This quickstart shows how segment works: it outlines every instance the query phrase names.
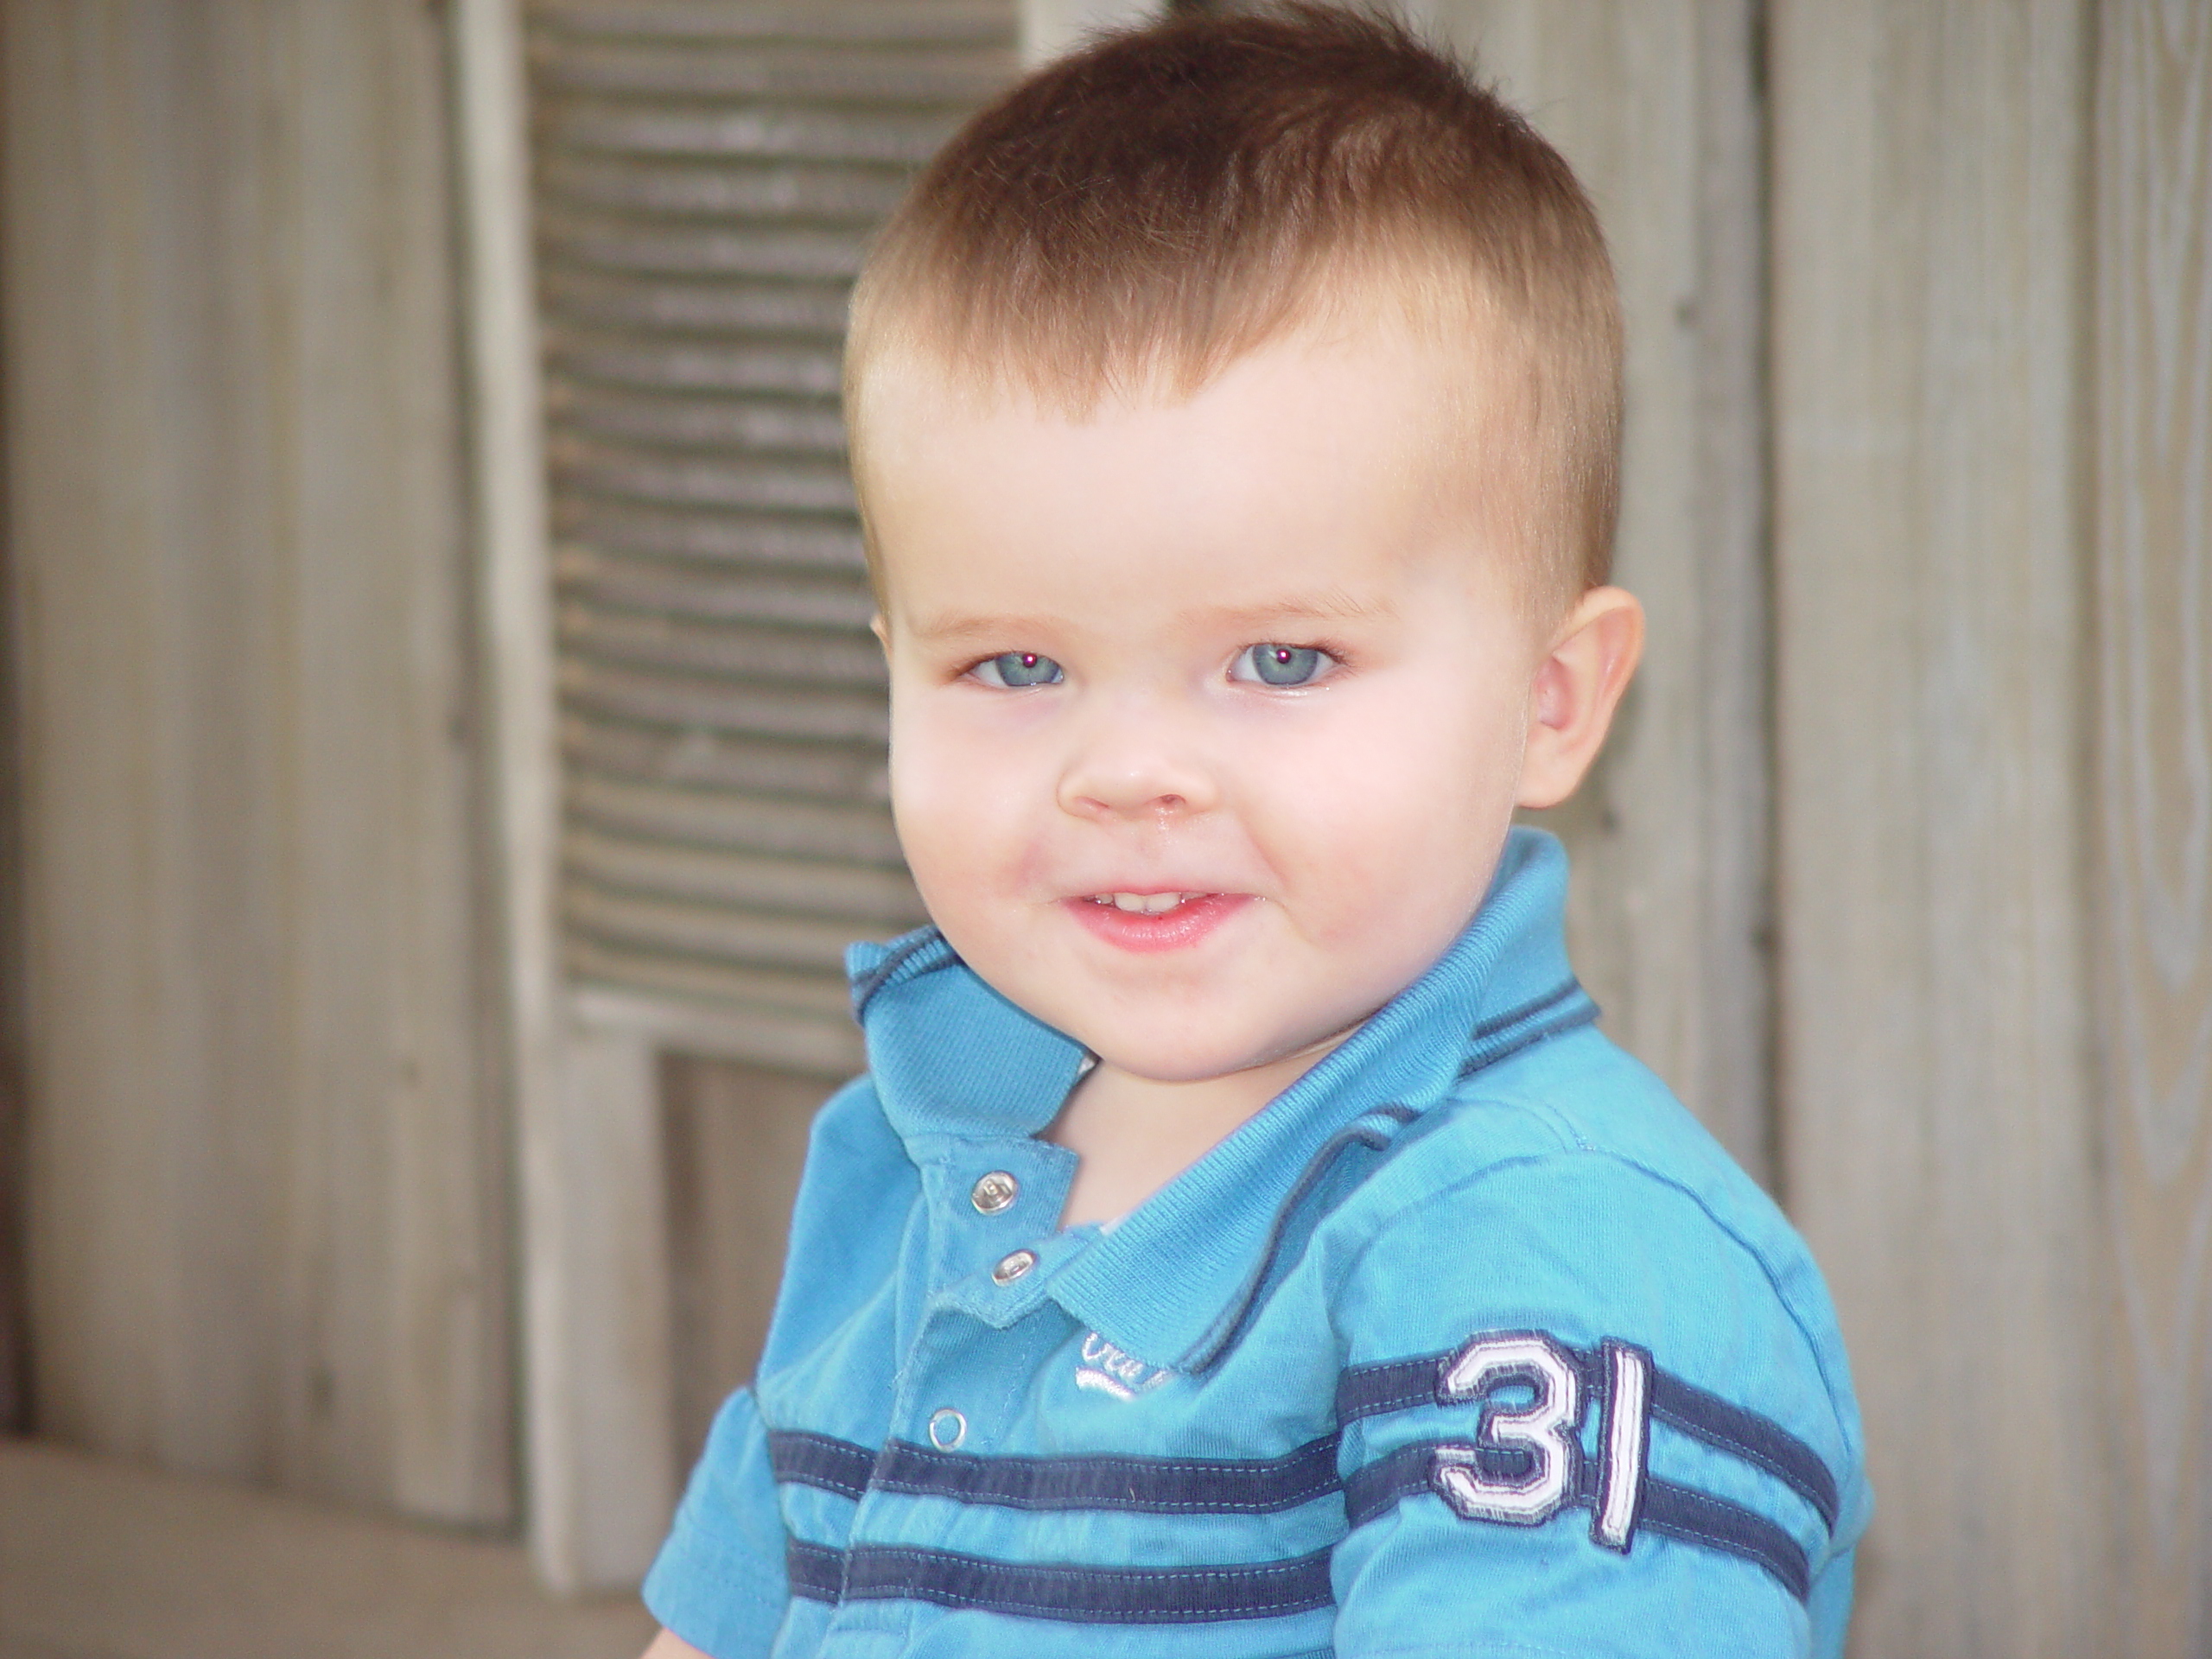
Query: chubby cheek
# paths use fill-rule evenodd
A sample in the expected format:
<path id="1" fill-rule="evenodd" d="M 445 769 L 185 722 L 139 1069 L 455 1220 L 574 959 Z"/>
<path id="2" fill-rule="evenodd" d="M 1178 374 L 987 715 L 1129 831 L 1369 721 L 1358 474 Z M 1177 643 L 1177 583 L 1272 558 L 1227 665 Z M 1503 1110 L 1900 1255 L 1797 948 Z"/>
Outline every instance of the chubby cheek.
<path id="1" fill-rule="evenodd" d="M 1271 799 L 1253 818 L 1254 832 L 1294 896 L 1293 920 L 1314 946 L 1358 955 L 1402 940 L 1411 955 L 1440 953 L 1476 907 L 1510 823 L 1519 762 L 1519 733 L 1509 722 L 1433 701 L 1396 711 L 1398 718 L 1361 723 L 1298 756 L 1276 758 L 1258 772 Z"/>
<path id="2" fill-rule="evenodd" d="M 1020 892 L 1030 863 L 1038 783 L 1029 776 L 1020 746 L 931 707 L 931 698 L 893 696 L 890 773 L 893 810 L 903 852 L 933 918 L 953 931 L 977 907 Z"/>

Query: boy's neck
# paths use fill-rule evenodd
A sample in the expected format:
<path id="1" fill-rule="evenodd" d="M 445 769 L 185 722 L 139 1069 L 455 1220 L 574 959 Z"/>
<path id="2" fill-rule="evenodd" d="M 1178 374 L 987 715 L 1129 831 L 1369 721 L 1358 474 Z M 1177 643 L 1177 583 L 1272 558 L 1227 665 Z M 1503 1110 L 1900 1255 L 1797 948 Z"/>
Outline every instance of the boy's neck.
<path id="1" fill-rule="evenodd" d="M 1350 1035 L 1344 1032 L 1276 1061 L 1223 1076 L 1191 1082 L 1165 1082 L 1137 1076 L 1102 1060 L 1080 1081 L 1043 1138 L 1076 1152 L 1081 1160 L 1060 1220 L 1064 1228 L 1115 1219 L 1135 1209 L 1260 1111 Z"/>

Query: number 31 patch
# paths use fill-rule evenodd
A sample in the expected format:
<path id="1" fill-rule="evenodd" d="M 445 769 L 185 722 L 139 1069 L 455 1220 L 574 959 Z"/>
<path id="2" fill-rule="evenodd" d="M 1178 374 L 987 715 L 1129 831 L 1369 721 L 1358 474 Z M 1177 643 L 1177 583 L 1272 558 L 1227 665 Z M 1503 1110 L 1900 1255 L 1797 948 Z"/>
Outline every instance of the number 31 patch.
<path id="1" fill-rule="evenodd" d="M 1541 1331 L 1481 1333 L 1444 1359 L 1439 1368 L 1435 1397 L 1446 1406 L 1483 1403 L 1473 1444 L 1437 1446 L 1429 1483 L 1451 1507 L 1465 1518 L 1525 1526 L 1540 1525 L 1572 1503 L 1590 1505 L 1592 1541 L 1613 1551 L 1627 1552 L 1643 1503 L 1650 1414 L 1651 1359 L 1642 1348 L 1607 1339 L 1586 1357 L 1578 1356 Z M 1594 1460 L 1585 1454 L 1580 1432 L 1593 1394 L 1602 1414 Z"/>

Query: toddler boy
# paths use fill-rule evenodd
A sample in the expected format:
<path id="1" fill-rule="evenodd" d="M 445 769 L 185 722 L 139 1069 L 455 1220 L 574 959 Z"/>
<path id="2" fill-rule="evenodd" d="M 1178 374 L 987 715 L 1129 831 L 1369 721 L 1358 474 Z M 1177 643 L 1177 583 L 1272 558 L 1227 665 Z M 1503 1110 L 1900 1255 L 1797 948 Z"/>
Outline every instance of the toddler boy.
<path id="1" fill-rule="evenodd" d="M 855 297 L 846 401 L 892 683 L 892 790 L 903 846 L 936 926 L 851 957 L 871 1066 L 817 1121 L 781 1296 L 755 1385 L 725 1407 L 646 1591 L 668 1656 L 1836 1654 L 1866 1498 L 1855 1408 L 1829 1301 L 1801 1242 L 1661 1084 L 1602 1038 L 1562 950 L 1563 854 L 1510 815 L 1563 799 L 1588 767 L 1637 660 L 1641 611 L 1606 580 L 1618 462 L 1619 321 L 1600 232 L 1567 166 L 1519 118 L 1393 24 L 1299 7 L 1116 36 L 1022 84 L 956 137 L 887 231 Z"/>

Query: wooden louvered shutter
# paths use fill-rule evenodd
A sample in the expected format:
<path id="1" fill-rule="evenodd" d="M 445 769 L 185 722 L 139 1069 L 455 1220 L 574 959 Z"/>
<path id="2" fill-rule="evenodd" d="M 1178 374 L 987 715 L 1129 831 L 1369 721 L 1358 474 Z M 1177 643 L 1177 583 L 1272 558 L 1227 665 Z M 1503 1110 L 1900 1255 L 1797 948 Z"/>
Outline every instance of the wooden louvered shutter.
<path id="1" fill-rule="evenodd" d="M 528 13 L 539 300 L 544 351 L 563 774 L 562 911 L 566 971 L 584 997 L 736 1058 L 825 1074 L 850 1071 L 861 1057 L 845 1004 L 840 950 L 853 938 L 888 936 L 923 919 L 893 838 L 886 791 L 884 668 L 866 626 L 870 609 L 836 397 L 845 302 L 866 243 L 918 165 L 1015 70 L 1014 0 L 807 0 L 803 3 L 542 0 Z"/>

